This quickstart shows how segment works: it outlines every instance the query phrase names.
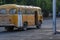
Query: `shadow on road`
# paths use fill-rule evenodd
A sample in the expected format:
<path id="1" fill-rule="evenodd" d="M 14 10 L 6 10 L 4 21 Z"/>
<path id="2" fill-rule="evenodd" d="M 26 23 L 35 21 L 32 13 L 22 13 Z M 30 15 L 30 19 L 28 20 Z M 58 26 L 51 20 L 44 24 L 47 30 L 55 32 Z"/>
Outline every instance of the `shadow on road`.
<path id="1" fill-rule="evenodd" d="M 17 30 L 9 31 L 2 31 L 1 30 L 0 35 L 3 34 L 7 34 L 19 32 L 24 32 L 24 30 L 15 29 Z M 33 31 L 31 30 L 36 30 L 36 28 L 28 28 L 27 31 L 29 30 Z"/>
<path id="2" fill-rule="evenodd" d="M 58 32 L 57 30 L 56 34 L 60 34 L 59 30 Z"/>

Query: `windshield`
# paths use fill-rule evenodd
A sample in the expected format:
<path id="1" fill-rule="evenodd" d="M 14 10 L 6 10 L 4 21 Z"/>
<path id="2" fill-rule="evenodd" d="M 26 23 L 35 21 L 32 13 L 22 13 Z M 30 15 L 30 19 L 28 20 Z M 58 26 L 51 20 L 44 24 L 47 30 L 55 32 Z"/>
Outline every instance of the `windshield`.
<path id="1" fill-rule="evenodd" d="M 16 14 L 16 9 L 10 9 L 9 13 L 12 14 Z"/>
<path id="2" fill-rule="evenodd" d="M 6 9 L 0 9 L 0 14 L 6 14 L 7 13 Z"/>
<path id="3" fill-rule="evenodd" d="M 42 14 L 42 12 L 39 8 L 39 11 L 38 11 L 41 16 Z"/>

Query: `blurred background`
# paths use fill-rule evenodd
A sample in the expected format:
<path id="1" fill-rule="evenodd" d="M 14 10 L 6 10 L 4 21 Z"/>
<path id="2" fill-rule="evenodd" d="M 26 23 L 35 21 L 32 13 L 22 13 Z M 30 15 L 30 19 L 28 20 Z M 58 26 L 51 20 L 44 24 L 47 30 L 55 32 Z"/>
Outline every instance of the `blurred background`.
<path id="1" fill-rule="evenodd" d="M 54 0 L 0 0 L 0 5 L 7 4 L 14 4 L 23 5 L 27 5 L 38 6 L 42 8 L 43 17 L 52 17 L 52 1 Z M 59 4 L 60 0 L 57 0 L 57 4 L 56 2 L 57 6 L 56 11 L 57 9 L 56 13 L 56 16 L 59 17 L 60 15 L 60 2 Z"/>

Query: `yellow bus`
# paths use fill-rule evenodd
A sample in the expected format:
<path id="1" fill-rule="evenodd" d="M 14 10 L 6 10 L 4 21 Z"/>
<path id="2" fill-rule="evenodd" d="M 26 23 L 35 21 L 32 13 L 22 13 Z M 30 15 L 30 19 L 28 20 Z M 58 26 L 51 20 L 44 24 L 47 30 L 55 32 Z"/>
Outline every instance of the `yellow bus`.
<path id="1" fill-rule="evenodd" d="M 15 29 L 13 28 L 22 28 L 23 30 L 27 30 L 27 28 L 35 26 L 35 27 L 39 29 L 41 26 L 43 19 L 42 13 L 41 12 L 41 8 L 40 7 L 30 6 L 21 5 L 11 4 L 6 4 L 4 5 L 0 5 L 0 27 L 6 27 L 4 28 L 8 31 L 11 31 Z"/>

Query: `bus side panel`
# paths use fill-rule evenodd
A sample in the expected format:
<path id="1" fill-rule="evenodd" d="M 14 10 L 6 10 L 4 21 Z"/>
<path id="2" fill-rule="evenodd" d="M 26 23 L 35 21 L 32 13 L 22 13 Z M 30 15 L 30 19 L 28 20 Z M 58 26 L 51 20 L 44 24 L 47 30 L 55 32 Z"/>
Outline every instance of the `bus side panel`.
<path id="1" fill-rule="evenodd" d="M 23 14 L 22 17 L 23 24 L 26 20 L 27 22 L 27 15 Z"/>
<path id="2" fill-rule="evenodd" d="M 13 15 L 9 15 L 9 20 L 11 24 L 14 24 L 13 19 Z"/>
<path id="3" fill-rule="evenodd" d="M 28 15 L 28 25 L 30 26 L 34 26 L 35 24 L 35 16 L 33 15 Z"/>
<path id="4" fill-rule="evenodd" d="M 23 22 L 26 21 L 28 22 L 28 26 L 34 26 L 35 24 L 35 19 L 34 15 L 30 15 L 32 14 L 28 15 L 24 15 L 23 18 Z"/>
<path id="5" fill-rule="evenodd" d="M 39 20 L 43 21 L 43 19 L 42 15 L 39 14 L 38 17 L 38 22 Z"/>
<path id="6" fill-rule="evenodd" d="M 19 15 L 15 14 L 12 16 L 13 23 L 17 28 L 18 26 L 18 16 Z"/>

